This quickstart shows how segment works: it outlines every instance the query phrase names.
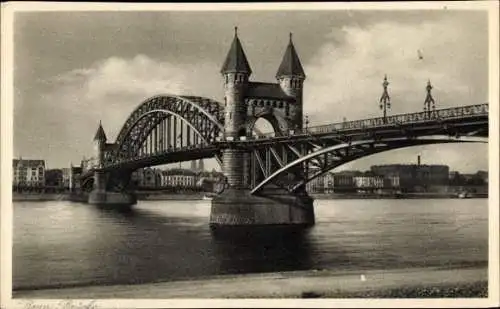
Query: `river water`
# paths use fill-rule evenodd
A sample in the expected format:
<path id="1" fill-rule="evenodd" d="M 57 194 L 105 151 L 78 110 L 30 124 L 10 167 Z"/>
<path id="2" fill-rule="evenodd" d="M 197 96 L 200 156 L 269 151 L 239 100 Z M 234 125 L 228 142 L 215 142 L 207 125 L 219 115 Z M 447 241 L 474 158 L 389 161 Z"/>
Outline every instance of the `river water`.
<path id="1" fill-rule="evenodd" d="M 488 199 L 421 199 L 417 200 L 389 199 L 385 200 L 315 200 L 316 225 L 303 235 L 285 234 L 271 230 L 265 232 L 265 237 L 220 238 L 212 235 L 208 226 L 210 201 L 140 201 L 131 212 L 123 213 L 99 209 L 90 205 L 63 201 L 14 203 L 13 289 L 24 289 L 97 284 L 121 284 L 176 280 L 226 274 L 315 269 L 339 270 L 388 269 L 434 266 L 451 267 L 487 266 L 488 252 Z"/>

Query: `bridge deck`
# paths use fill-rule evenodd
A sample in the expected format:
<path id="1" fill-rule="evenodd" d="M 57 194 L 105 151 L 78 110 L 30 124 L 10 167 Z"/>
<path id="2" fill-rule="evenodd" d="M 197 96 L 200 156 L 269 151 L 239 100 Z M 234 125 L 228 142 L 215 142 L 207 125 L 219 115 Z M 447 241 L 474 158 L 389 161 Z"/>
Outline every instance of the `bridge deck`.
<path id="1" fill-rule="evenodd" d="M 319 145 L 330 145 L 366 139 L 383 139 L 401 137 L 410 139 L 417 136 L 442 135 L 456 136 L 463 135 L 472 135 L 484 137 L 488 137 L 488 104 L 479 104 L 438 110 L 430 112 L 422 112 L 390 116 L 385 118 L 381 117 L 314 126 L 299 130 L 292 130 L 281 135 L 269 134 L 262 134 L 256 137 L 244 137 L 237 140 L 218 138 L 209 144 L 194 145 L 165 150 L 142 156 L 138 156 L 131 158 L 126 158 L 109 163 L 102 169 L 106 171 L 118 169 L 135 169 L 141 167 L 187 161 L 213 157 L 220 154 L 221 149 L 232 147 L 244 149 L 259 149 L 278 144 L 288 144 L 315 143 Z M 92 173 L 90 169 L 85 174 Z"/>

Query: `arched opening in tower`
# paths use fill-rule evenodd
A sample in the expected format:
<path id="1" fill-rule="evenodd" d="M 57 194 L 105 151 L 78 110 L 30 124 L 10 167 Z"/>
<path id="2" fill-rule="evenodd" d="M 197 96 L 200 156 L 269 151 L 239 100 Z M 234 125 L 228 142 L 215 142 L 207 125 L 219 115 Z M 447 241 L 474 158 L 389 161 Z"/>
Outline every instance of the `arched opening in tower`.
<path id="1" fill-rule="evenodd" d="M 276 134 L 279 131 L 273 125 L 270 121 L 262 117 L 257 119 L 253 126 L 252 131 L 251 133 L 253 137 L 256 137 L 264 135 Z"/>

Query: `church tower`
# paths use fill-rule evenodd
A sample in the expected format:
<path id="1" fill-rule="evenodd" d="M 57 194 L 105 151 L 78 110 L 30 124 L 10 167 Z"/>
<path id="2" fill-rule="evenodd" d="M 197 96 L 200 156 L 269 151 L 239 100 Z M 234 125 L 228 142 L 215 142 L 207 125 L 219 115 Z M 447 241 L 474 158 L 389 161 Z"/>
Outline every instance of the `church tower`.
<path id="1" fill-rule="evenodd" d="M 287 47 L 280 65 L 276 74 L 276 78 L 280 85 L 282 90 L 289 96 L 294 98 L 296 107 L 294 115 L 291 115 L 294 123 L 298 128 L 302 128 L 303 116 L 303 84 L 306 76 L 301 63 L 294 46 L 292 39 L 292 34 L 290 33 L 289 43 Z"/>

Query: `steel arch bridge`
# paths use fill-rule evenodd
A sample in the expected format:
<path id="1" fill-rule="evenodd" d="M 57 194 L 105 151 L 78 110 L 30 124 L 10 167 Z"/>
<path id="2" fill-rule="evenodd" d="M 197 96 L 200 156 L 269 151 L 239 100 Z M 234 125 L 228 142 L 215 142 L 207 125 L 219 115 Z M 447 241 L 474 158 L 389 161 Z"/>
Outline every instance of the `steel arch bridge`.
<path id="1" fill-rule="evenodd" d="M 224 122 L 223 111 L 224 107 L 218 102 L 207 98 L 191 96 L 160 95 L 151 98 L 140 104 L 130 115 L 117 136 L 114 149 L 108 153 L 107 161 L 111 164 L 135 159 L 140 156 L 166 150 L 170 147 L 180 148 L 187 146 L 207 145 L 213 143 L 223 128 Z M 176 124 L 178 120 L 180 125 Z"/>
<path id="2" fill-rule="evenodd" d="M 296 192 L 308 182 L 334 168 L 351 161 L 377 153 L 412 146 L 459 142 L 487 142 L 488 132 L 488 104 L 471 105 L 425 112 L 413 113 L 336 123 L 277 133 L 253 135 L 249 133 L 245 137 L 224 139 L 224 105 L 208 98 L 192 96 L 158 95 L 143 102 L 131 113 L 121 129 L 114 143 L 103 142 L 98 148 L 103 157 L 102 162 L 92 163 L 85 167 L 81 179 L 82 187 L 88 189 L 92 184 L 94 171 L 108 172 L 107 190 L 122 190 L 126 187 L 132 171 L 144 167 L 207 158 L 215 158 L 221 163 L 223 149 L 238 149 L 244 151 L 245 184 L 252 194 L 261 194 L 264 188 L 284 188 L 291 193 Z M 302 170 L 300 178 L 290 174 L 292 170 Z M 315 172 L 309 172 L 312 166 Z"/>

